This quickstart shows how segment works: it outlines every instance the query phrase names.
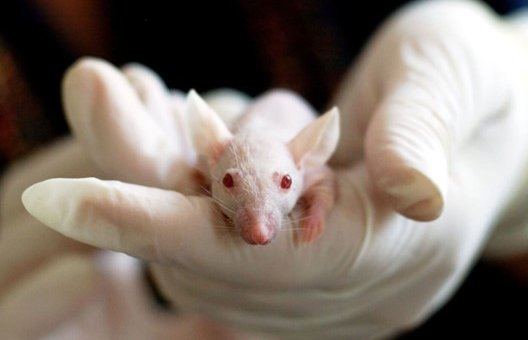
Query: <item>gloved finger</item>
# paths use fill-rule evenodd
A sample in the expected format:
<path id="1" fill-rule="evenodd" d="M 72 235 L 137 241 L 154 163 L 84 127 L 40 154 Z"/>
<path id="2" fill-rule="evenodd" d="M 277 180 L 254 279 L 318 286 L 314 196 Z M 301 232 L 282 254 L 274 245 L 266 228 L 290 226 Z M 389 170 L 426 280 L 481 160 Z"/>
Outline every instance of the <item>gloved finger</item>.
<path id="1" fill-rule="evenodd" d="M 123 66 L 122 71 L 124 75 L 135 90 L 146 109 L 152 116 L 155 122 L 164 130 L 168 137 L 177 140 L 184 127 L 180 125 L 180 121 L 176 119 L 170 105 L 169 98 L 169 92 L 162 80 L 158 75 L 144 65 L 134 63 Z"/>
<path id="2" fill-rule="evenodd" d="M 69 255 L 58 258 L 39 270 L 34 272 L 9 290 L 0 296 L 0 327 L 3 337 L 11 339 L 25 339 L 45 337 L 48 332 L 59 326 L 65 321 L 74 316 L 95 291 L 98 287 L 99 277 L 95 264 L 87 257 Z"/>
<path id="3" fill-rule="evenodd" d="M 304 247 L 295 241 L 296 228 L 284 228 L 272 243 L 263 247 L 247 245 L 225 220 L 214 202 L 206 197 L 184 196 L 176 192 L 113 181 L 103 181 L 95 179 L 51 179 L 34 185 L 25 191 L 22 199 L 26 208 L 35 218 L 51 228 L 71 238 L 101 248 L 123 252 L 173 268 L 190 268 L 224 280 L 239 282 L 239 272 L 245 273 L 243 282 L 259 286 L 265 285 L 295 286 L 300 282 L 309 284 L 333 274 L 330 266 L 314 267 L 313 263 L 323 254 L 330 252 L 346 259 L 359 248 L 363 238 L 363 228 L 350 228 L 351 225 L 363 226 L 365 215 L 361 198 L 349 184 L 341 194 L 343 201 L 326 223 L 333 226 L 323 235 L 324 241 Z M 299 280 L 292 280 L 290 270 L 277 270 L 277 260 L 285 268 L 295 268 Z M 323 270 L 328 275 L 319 275 Z M 257 263 L 259 270 L 254 270 Z M 275 274 L 270 276 L 272 270 Z"/>
<path id="4" fill-rule="evenodd" d="M 179 146 L 182 153 L 186 155 L 185 158 L 191 163 L 194 155 L 188 129 L 187 117 L 185 117 L 185 98 L 182 92 L 168 90 L 160 77 L 146 66 L 134 63 L 125 65 L 122 69 L 123 73 L 135 90 L 148 111 L 157 123 L 165 132 L 170 139 Z"/>
<path id="5" fill-rule="evenodd" d="M 351 123 L 364 130 L 358 134 L 364 137 L 364 149 L 368 167 L 376 184 L 393 203 L 396 210 L 408 217 L 419 220 L 431 220 L 437 218 L 442 211 L 446 197 L 449 168 L 455 156 L 490 117 L 501 114 L 500 108 L 509 97 L 508 74 L 498 60 L 507 60 L 507 48 L 501 49 L 496 46 L 506 46 L 501 31 L 497 30 L 495 19 L 479 5 L 468 3 L 442 2 L 412 7 L 393 21 L 373 44 L 370 53 L 363 60 L 365 69 L 360 72 L 362 81 L 374 83 L 361 89 L 359 85 L 350 89 L 358 91 L 352 98 L 357 98 L 365 91 L 369 92 L 353 113 L 355 117 L 347 116 L 350 112 L 343 111 L 344 130 L 350 129 Z M 353 150 L 358 148 L 359 138 L 350 142 L 357 145 Z M 446 18 L 449 18 L 449 25 L 443 25 Z M 390 61 L 383 56 L 391 55 Z"/>
<path id="6" fill-rule="evenodd" d="M 68 120 L 75 134 L 97 165 L 112 177 L 127 181 L 167 188 L 177 187 L 186 182 L 190 171 L 186 157 L 188 156 L 178 143 L 171 139 L 154 119 L 144 106 L 134 89 L 120 71 L 106 62 L 95 59 L 82 59 L 69 69 L 63 81 L 63 93 L 64 105 Z"/>
<path id="7" fill-rule="evenodd" d="M 188 198 L 176 192 L 113 181 L 103 181 L 91 179 L 53 179 L 35 184 L 25 191 L 22 198 L 25 207 L 33 216 L 46 225 L 68 236 L 88 244 L 107 249 L 124 252 L 140 258 L 156 261 L 163 261 L 188 250 L 185 244 L 196 244 L 197 248 L 210 246 L 215 237 L 215 230 L 211 227 L 213 217 L 220 218 L 215 212 L 213 207 L 206 198 Z"/>

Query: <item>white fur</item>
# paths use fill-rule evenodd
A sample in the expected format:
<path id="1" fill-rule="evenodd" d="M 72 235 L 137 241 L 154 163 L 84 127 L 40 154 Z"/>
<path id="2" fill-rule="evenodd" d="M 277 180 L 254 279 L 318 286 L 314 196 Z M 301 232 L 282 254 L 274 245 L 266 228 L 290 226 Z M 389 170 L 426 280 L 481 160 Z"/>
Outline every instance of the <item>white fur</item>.
<path id="1" fill-rule="evenodd" d="M 256 100 L 234 125 L 235 134 L 231 135 L 224 123 L 218 117 L 214 117 L 214 111 L 192 91 L 189 95 L 190 113 L 199 116 L 199 120 L 191 117 L 190 121 L 198 122 L 191 127 L 197 152 L 209 159 L 212 196 L 248 242 L 264 244 L 270 241 L 282 226 L 283 216 L 289 213 L 303 192 L 304 175 L 307 170 L 323 166 L 335 149 L 339 135 L 339 114 L 336 108 L 317 119 L 315 113 L 306 102 L 290 92 L 282 91 L 274 91 Z M 226 188 L 222 181 L 226 174 L 230 174 L 235 182 L 233 188 Z M 288 174 L 292 180 L 291 188 L 286 189 L 281 188 L 281 179 Z"/>

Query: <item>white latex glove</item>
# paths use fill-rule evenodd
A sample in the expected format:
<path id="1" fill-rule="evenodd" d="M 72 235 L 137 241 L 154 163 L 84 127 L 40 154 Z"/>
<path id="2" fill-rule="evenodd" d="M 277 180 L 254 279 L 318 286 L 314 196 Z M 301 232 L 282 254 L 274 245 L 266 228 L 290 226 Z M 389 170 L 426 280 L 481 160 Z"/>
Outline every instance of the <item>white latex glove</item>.
<path id="1" fill-rule="evenodd" d="M 78 140 L 82 143 L 97 166 L 110 176 L 120 180 L 163 188 L 188 188 L 192 181 L 193 171 L 196 155 L 192 149 L 185 116 L 185 101 L 182 93 L 168 90 L 158 76 L 146 67 L 136 64 L 127 65 L 120 71 L 106 63 L 95 59 L 86 58 L 74 65 L 67 74 L 63 82 L 64 105 L 70 125 Z M 240 92 L 226 89 L 214 91 L 204 98 L 221 114 L 226 121 L 232 121 L 246 106 L 249 98 Z"/>
<path id="2" fill-rule="evenodd" d="M 272 244 L 262 247 L 250 246 L 228 232 L 218 211 L 209 199 L 139 185 L 92 179 L 55 179 L 35 184 L 23 196 L 25 207 L 39 220 L 65 235 L 95 246 L 125 252 L 150 262 L 163 293 L 182 311 L 196 312 L 226 323 L 290 338 L 374 338 L 391 336 L 424 320 L 449 298 L 475 260 L 497 221 L 520 190 L 527 163 L 528 134 L 524 131 L 528 122 L 526 45 L 515 29 L 472 2 L 440 1 L 414 5 L 393 17 L 375 37 L 337 97 L 343 116 L 343 141 L 334 162 L 348 165 L 338 172 L 339 195 L 323 236 L 314 244 L 298 245 L 291 232 L 282 232 Z M 92 155 L 106 154 L 112 135 L 131 127 L 124 122 L 135 119 L 134 134 L 150 143 L 154 138 L 146 118 L 136 116 L 140 101 L 116 70 L 78 66 L 82 69 L 65 89 L 66 101 L 75 130 L 83 141 L 101 140 L 101 144 L 84 143 Z M 143 183 L 141 163 L 133 163 L 128 170 L 136 183 Z M 117 146 L 114 151 L 141 159 L 144 150 Z M 74 116 L 79 114 L 92 123 L 76 129 Z M 396 213 L 393 209 L 420 220 L 439 218 L 431 222 L 417 222 Z M 157 161 L 144 167 L 161 167 Z"/>
<path id="3" fill-rule="evenodd" d="M 64 236 L 44 226 L 27 213 L 20 200 L 23 190 L 33 183 L 54 177 L 103 176 L 77 142 L 70 138 L 65 138 L 12 165 L 0 181 L 0 338 L 7 339 L 179 339 L 197 338 L 202 339 L 248 339 L 256 336 L 232 330 L 195 315 L 171 315 L 159 310 L 145 284 L 142 267 L 137 261 L 125 256 L 92 248 Z M 235 110 L 241 103 L 232 91 L 215 91 L 216 102 L 227 110 Z"/>

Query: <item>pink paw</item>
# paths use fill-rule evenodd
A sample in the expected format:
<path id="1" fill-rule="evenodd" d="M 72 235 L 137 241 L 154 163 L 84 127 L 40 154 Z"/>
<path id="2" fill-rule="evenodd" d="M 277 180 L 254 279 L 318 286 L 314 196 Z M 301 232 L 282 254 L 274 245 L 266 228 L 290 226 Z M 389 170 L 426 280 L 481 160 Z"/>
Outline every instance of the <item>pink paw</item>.
<path id="1" fill-rule="evenodd" d="M 312 208 L 308 210 L 308 216 L 302 223 L 302 231 L 301 229 L 302 240 L 307 243 L 310 243 L 314 241 L 321 235 L 324 230 L 325 226 L 325 215 L 323 209 L 316 209 L 312 207 Z"/>

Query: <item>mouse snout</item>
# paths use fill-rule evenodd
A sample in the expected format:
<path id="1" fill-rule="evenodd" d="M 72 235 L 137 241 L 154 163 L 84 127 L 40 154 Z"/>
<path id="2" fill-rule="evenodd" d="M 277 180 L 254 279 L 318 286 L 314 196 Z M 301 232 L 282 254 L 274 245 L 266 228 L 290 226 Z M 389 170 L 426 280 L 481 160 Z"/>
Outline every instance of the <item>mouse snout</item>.
<path id="1" fill-rule="evenodd" d="M 243 231 L 242 234 L 243 239 L 249 244 L 256 245 L 264 245 L 270 243 L 272 239 L 270 230 L 262 225 L 254 225 L 250 226 Z"/>
<path id="2" fill-rule="evenodd" d="M 276 235 L 278 227 L 278 219 L 273 214 L 260 211 L 254 211 L 243 209 L 237 215 L 235 223 L 240 229 L 242 238 L 249 244 L 256 245 L 264 245 L 270 243 Z"/>

